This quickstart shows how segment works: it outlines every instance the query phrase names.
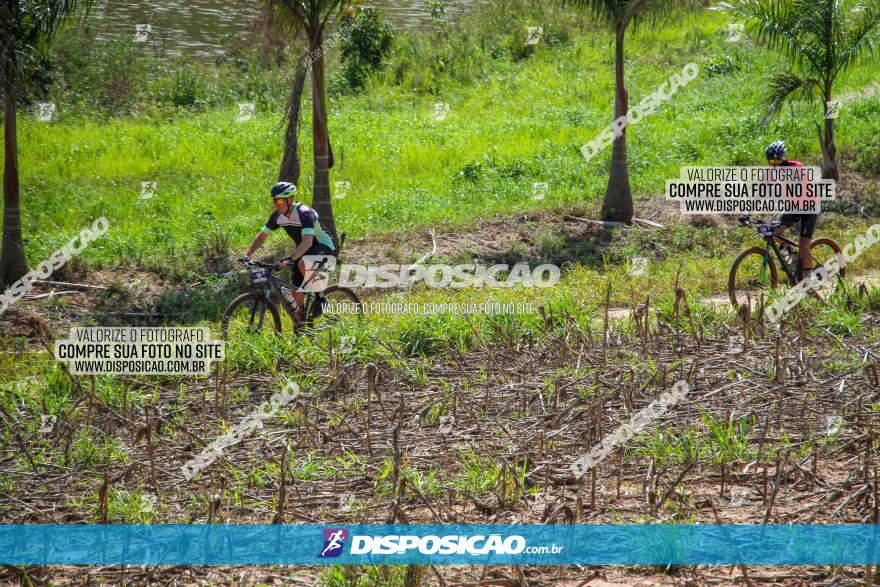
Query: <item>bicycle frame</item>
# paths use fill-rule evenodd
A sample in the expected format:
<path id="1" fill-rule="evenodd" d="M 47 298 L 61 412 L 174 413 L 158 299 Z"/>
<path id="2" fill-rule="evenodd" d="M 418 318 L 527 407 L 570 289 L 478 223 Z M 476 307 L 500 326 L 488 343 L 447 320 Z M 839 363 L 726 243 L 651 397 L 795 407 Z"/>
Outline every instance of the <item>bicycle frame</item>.
<path id="1" fill-rule="evenodd" d="M 790 246 L 799 257 L 799 246 L 794 242 L 783 236 L 768 235 L 763 237 L 766 243 L 765 255 L 761 273 L 761 284 L 764 285 L 770 249 L 772 249 L 781 267 L 788 278 L 791 285 L 796 285 L 798 281 L 796 273 L 792 273 L 788 265 L 781 254 L 781 250 L 775 241 L 777 239 Z"/>
<path id="2" fill-rule="evenodd" d="M 294 334 L 301 330 L 311 332 L 315 330 L 313 324 L 316 319 L 324 315 L 327 307 L 325 295 L 336 296 L 360 305 L 360 301 L 355 293 L 348 289 L 332 285 L 325 288 L 319 287 L 324 276 L 318 272 L 328 263 L 326 259 L 317 260 L 308 270 L 303 271 L 309 277 L 303 286 L 296 286 L 276 276 L 281 267 L 277 264 L 243 259 L 241 264 L 249 270 L 250 283 L 246 291 L 234 299 L 224 312 L 223 323 L 223 331 L 225 337 L 229 322 L 235 318 L 237 309 L 244 305 L 244 318 L 249 313 L 247 332 L 261 332 L 266 322 L 267 311 L 271 314 L 270 319 L 276 332 L 281 332 L 283 328 L 278 310 L 279 306 L 287 313 L 293 324 Z M 273 289 L 277 294 L 273 300 Z M 295 297 L 289 294 L 295 290 Z M 327 323 L 332 324 L 336 319 Z"/>
<path id="3" fill-rule="evenodd" d="M 277 269 L 270 267 L 263 267 L 266 271 L 266 281 L 261 283 L 252 283 L 255 293 L 260 294 L 267 303 L 262 306 L 259 319 L 258 328 L 262 328 L 264 318 L 273 290 L 276 292 L 281 305 L 290 316 L 293 317 L 295 310 L 283 294 L 282 289 L 286 288 L 290 291 L 297 289 L 294 285 L 277 277 L 275 273 Z M 303 307 L 304 315 L 311 310 L 311 306 L 315 296 L 310 290 L 306 290 Z M 251 310 L 250 321 L 253 325 L 256 312 L 255 305 Z M 322 264 L 317 263 L 312 269 L 319 269 Z"/>

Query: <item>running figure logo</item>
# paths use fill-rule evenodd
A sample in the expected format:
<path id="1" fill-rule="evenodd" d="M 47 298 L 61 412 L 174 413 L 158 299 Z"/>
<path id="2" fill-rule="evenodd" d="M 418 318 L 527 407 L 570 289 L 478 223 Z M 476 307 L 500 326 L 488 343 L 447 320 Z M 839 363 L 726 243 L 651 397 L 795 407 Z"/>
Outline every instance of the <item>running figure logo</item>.
<path id="1" fill-rule="evenodd" d="M 340 556 L 343 551 L 344 542 L 349 538 L 349 531 L 345 529 L 323 529 L 324 539 L 324 544 L 323 549 L 319 556 L 321 558 L 334 558 Z"/>

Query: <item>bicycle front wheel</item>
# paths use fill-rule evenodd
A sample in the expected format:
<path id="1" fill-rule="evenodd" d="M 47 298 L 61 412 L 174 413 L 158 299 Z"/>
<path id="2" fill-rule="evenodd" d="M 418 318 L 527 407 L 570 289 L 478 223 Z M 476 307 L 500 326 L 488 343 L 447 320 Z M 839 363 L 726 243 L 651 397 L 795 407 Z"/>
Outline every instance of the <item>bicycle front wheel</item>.
<path id="1" fill-rule="evenodd" d="M 267 301 L 263 295 L 253 292 L 242 294 L 233 300 L 224 313 L 221 326 L 221 332 L 225 340 L 273 336 L 282 333 L 281 320 L 277 308 L 273 302 Z"/>
<path id="2" fill-rule="evenodd" d="M 778 275 L 774 260 L 765 249 L 758 247 L 753 247 L 741 253 L 734 262 L 729 276 L 728 287 L 731 304 L 736 308 L 746 304 L 748 299 L 757 301 L 762 291 L 766 300 L 770 290 L 776 287 L 778 283 Z"/>

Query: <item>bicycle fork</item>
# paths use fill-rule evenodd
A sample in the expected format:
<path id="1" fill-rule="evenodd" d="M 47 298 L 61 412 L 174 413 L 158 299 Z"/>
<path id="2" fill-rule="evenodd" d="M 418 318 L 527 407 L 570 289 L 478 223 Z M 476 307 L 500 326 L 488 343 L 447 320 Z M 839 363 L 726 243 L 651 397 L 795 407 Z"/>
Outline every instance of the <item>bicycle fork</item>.
<path id="1" fill-rule="evenodd" d="M 267 287 L 263 291 L 264 304 L 259 304 L 260 310 L 259 321 L 257 325 L 257 330 L 261 332 L 269 301 L 269 291 Z M 250 325 L 253 326 L 258 304 L 255 302 L 251 308 Z"/>
<path id="2" fill-rule="evenodd" d="M 762 287 L 765 283 L 767 269 L 769 262 L 770 247 L 769 246 L 765 250 L 765 254 L 763 259 L 760 277 L 760 284 Z"/>

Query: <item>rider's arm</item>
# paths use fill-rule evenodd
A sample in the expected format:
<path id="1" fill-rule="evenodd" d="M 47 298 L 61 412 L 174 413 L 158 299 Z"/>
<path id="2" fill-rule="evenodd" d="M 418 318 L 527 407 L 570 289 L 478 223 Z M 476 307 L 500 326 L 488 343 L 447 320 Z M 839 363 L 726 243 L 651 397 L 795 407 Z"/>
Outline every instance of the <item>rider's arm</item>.
<path id="1" fill-rule="evenodd" d="M 254 239 L 247 252 L 245 256 L 249 258 L 262 246 L 269 235 L 269 232 L 261 231 Z"/>
<path id="2" fill-rule="evenodd" d="M 314 240 L 314 234 L 302 234 L 302 240 L 290 257 L 294 262 L 299 261 L 302 256 L 312 247 Z"/>

